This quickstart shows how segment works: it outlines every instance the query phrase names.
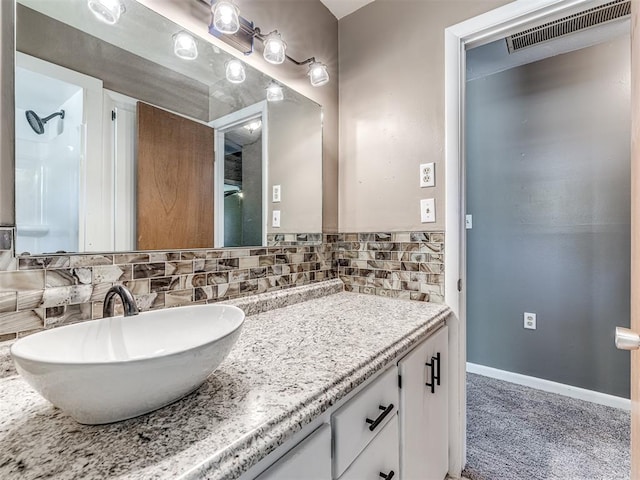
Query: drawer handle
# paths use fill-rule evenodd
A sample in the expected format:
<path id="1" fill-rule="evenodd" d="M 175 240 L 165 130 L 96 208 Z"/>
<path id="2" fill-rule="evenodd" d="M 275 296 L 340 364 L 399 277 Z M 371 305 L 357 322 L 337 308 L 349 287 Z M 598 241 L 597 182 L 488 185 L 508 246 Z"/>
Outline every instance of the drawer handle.
<path id="1" fill-rule="evenodd" d="M 382 473 L 384 472 L 380 472 L 379 475 L 380 477 L 386 480 L 389 480 L 393 478 L 395 474 L 393 470 L 392 470 L 387 474 Z"/>
<path id="2" fill-rule="evenodd" d="M 430 367 L 431 381 L 426 383 L 426 387 L 427 386 L 431 388 L 431 393 L 435 393 L 435 388 L 436 384 L 440 387 L 440 363 L 441 357 L 439 351 L 436 355 L 431 357 L 431 362 L 426 362 L 426 366 Z"/>
<path id="3" fill-rule="evenodd" d="M 394 408 L 394 404 L 390 404 L 386 407 L 379 405 L 379 409 L 384 411 L 374 420 L 366 418 L 366 423 L 370 424 L 369 429 L 371 432 L 378 426 L 387 415 L 392 412 Z"/>

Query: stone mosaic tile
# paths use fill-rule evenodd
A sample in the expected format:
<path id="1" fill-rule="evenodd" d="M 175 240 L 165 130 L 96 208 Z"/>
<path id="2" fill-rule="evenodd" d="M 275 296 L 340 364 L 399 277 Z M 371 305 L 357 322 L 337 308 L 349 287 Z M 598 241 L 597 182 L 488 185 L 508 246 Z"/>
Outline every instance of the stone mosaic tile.
<path id="1" fill-rule="evenodd" d="M 0 314 L 0 333 L 2 335 L 41 328 L 44 326 L 44 309 L 36 309 L 23 312 L 7 313 Z"/>
<path id="2" fill-rule="evenodd" d="M 17 292 L 2 292 L 0 295 L 0 313 L 13 312 L 17 312 Z"/>
<path id="3" fill-rule="evenodd" d="M 154 278 L 150 280 L 150 289 L 151 293 L 184 290 L 186 283 L 186 276 L 174 276 L 170 277 Z"/>
<path id="4" fill-rule="evenodd" d="M 123 282 L 133 278 L 133 270 L 132 265 L 126 264 L 128 265 L 117 265 L 97 266 L 93 268 L 93 283 Z"/>
<path id="5" fill-rule="evenodd" d="M 145 295 L 150 293 L 150 280 L 146 279 L 140 280 L 132 280 L 123 282 L 124 286 L 126 286 L 132 293 L 135 296 Z"/>
<path id="6" fill-rule="evenodd" d="M 150 254 L 140 252 L 138 253 L 116 254 L 113 258 L 115 264 L 142 263 L 150 263 Z"/>
<path id="7" fill-rule="evenodd" d="M 31 310 L 40 307 L 42 303 L 43 296 L 44 290 L 21 290 L 15 293 L 17 294 L 17 298 L 16 311 L 22 311 Z"/>
<path id="8" fill-rule="evenodd" d="M 183 260 L 181 261 L 167 262 L 165 265 L 165 274 L 166 276 L 186 274 L 190 274 L 194 272 L 194 260 Z"/>
<path id="9" fill-rule="evenodd" d="M 180 252 L 167 252 L 169 253 L 161 252 L 150 252 L 148 262 L 150 263 L 154 263 L 172 261 L 180 261 Z"/>
<path id="10" fill-rule="evenodd" d="M 104 265 L 108 265 L 113 264 L 113 255 L 74 255 L 70 257 L 70 267 L 82 267 Z"/>
<path id="11" fill-rule="evenodd" d="M 93 290 L 91 296 L 90 301 L 92 302 L 103 301 L 108 291 L 112 285 L 111 283 L 104 283 L 102 284 L 96 284 L 92 285 Z"/>
<path id="12" fill-rule="evenodd" d="M 47 327 L 93 318 L 100 318 L 104 296 L 113 283 L 122 283 L 131 289 L 140 308 L 146 310 L 195 303 L 211 302 L 278 290 L 339 277 L 353 291 L 386 296 L 408 298 L 423 301 L 442 301 L 444 292 L 443 235 L 438 232 L 376 232 L 372 233 L 316 234 L 270 234 L 268 247 L 156 252 L 132 252 L 104 255 L 47 255 L 19 258 L 21 271 L 13 271 L 18 265 L 11 249 L 0 252 L 0 286 L 0 315 L 22 313 L 5 321 L 4 335 L 12 336 L 15 332 L 7 332 L 7 325 L 16 325 L 15 318 L 20 322 L 20 332 L 35 331 L 44 327 L 43 317 L 47 319 Z M 31 315 L 34 311 L 41 312 L 40 317 Z M 12 243 L 11 231 L 6 244 Z M 0 228 L 0 248 L 3 233 Z M 34 318 L 41 318 L 37 325 Z"/>
<path id="13" fill-rule="evenodd" d="M 35 270 L 33 271 L 0 272 L 0 291 L 9 291 L 28 290 L 43 289 L 44 287 L 45 270 Z"/>
<path id="14" fill-rule="evenodd" d="M 136 264 L 133 265 L 133 279 L 139 279 L 148 278 L 161 277 L 165 276 L 166 262 L 154 262 L 156 263 Z"/>
<path id="15" fill-rule="evenodd" d="M 92 270 L 89 268 L 75 268 L 73 269 L 65 269 L 47 270 L 45 273 L 45 287 L 53 287 L 74 285 L 81 284 L 92 284 Z"/>
<path id="16" fill-rule="evenodd" d="M 70 256 L 40 256 L 36 257 L 18 257 L 18 270 L 37 270 L 51 268 L 68 268 L 70 265 Z"/>
<path id="17" fill-rule="evenodd" d="M 194 290 L 192 289 L 185 289 L 183 290 L 173 290 L 165 292 L 165 296 L 164 301 L 165 307 L 168 307 L 184 305 L 193 302 Z"/>
<path id="18" fill-rule="evenodd" d="M 94 290 L 92 285 L 77 285 L 73 286 L 49 288 L 45 289 L 42 295 L 42 302 L 40 306 L 45 307 L 49 307 L 63 305 L 69 305 L 86 303 L 90 301 Z"/>
<path id="19" fill-rule="evenodd" d="M 207 274 L 207 285 L 213 285 L 229 283 L 229 272 L 218 272 L 212 273 Z"/>
<path id="20" fill-rule="evenodd" d="M 49 328 L 57 326 L 65 325 L 91 319 L 92 317 L 92 308 L 91 303 L 83 303 L 85 304 L 67 305 L 62 305 L 51 307 L 45 309 L 45 327 Z"/>

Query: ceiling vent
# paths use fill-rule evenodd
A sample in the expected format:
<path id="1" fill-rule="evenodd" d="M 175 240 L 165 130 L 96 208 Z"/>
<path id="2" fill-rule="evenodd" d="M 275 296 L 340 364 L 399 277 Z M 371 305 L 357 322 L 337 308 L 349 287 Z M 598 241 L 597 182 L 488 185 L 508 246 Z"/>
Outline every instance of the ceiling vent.
<path id="1" fill-rule="evenodd" d="M 506 38 L 509 54 L 556 38 L 621 18 L 630 14 L 631 8 L 631 0 L 616 0 L 581 12 L 517 33 Z"/>

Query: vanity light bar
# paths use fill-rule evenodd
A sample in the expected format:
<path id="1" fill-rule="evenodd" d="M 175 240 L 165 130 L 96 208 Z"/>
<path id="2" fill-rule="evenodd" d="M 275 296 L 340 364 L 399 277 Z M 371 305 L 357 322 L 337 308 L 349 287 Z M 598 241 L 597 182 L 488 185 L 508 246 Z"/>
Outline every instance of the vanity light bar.
<path id="1" fill-rule="evenodd" d="M 226 12 L 240 12 L 231 0 L 219 0 L 211 5 L 212 17 L 208 30 L 213 35 L 246 55 L 253 54 L 254 39 L 260 40 L 264 46 L 264 57 L 266 61 L 275 64 L 283 63 L 285 59 L 297 65 L 303 66 L 309 65 L 308 75 L 312 86 L 321 86 L 329 83 L 329 75 L 327 66 L 312 57 L 300 62 L 286 54 L 286 44 L 276 29 L 265 36 L 256 25 L 237 14 L 237 18 L 225 18 L 229 24 L 238 25 L 238 29 L 233 33 L 225 33 L 218 28 L 219 21 L 215 22 L 220 16 L 217 8 L 224 8 Z M 226 26 L 222 26 L 222 30 L 226 30 Z"/>

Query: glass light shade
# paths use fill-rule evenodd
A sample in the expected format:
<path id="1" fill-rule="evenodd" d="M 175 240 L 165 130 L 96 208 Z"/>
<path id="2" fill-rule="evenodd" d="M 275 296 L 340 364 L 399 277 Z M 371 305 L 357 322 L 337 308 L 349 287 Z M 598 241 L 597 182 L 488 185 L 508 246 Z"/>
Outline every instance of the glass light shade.
<path id="1" fill-rule="evenodd" d="M 266 98 L 269 102 L 281 101 L 284 99 L 284 95 L 282 87 L 278 84 L 272 81 L 266 88 L 267 93 Z"/>
<path id="2" fill-rule="evenodd" d="M 329 76 L 328 71 L 326 65 L 319 62 L 314 62 L 310 64 L 308 74 L 310 78 L 310 82 L 312 86 L 316 87 L 324 85 L 329 82 Z"/>
<path id="3" fill-rule="evenodd" d="M 198 55 L 198 51 L 196 41 L 193 36 L 186 32 L 182 31 L 173 36 L 174 46 L 174 52 L 177 57 L 187 60 L 191 60 L 196 59 Z"/>
<path id="4" fill-rule="evenodd" d="M 107 24 L 114 25 L 119 21 L 121 14 L 126 10 L 120 0 L 88 0 L 87 3 L 88 7 L 95 17 Z"/>
<path id="5" fill-rule="evenodd" d="M 236 5 L 234 5 L 230 0 L 218 0 L 213 7 L 213 25 L 218 31 L 224 34 L 234 34 L 240 29 L 239 15 L 239 11 Z"/>
<path id="6" fill-rule="evenodd" d="M 263 56 L 266 61 L 273 64 L 281 64 L 285 61 L 286 51 L 286 43 L 282 39 L 280 34 L 274 31 L 267 36 L 264 41 L 264 47 Z"/>
<path id="7" fill-rule="evenodd" d="M 234 59 L 227 62 L 225 71 L 227 80 L 232 83 L 242 83 L 246 78 L 246 74 L 245 70 L 244 65 L 240 60 Z"/>

